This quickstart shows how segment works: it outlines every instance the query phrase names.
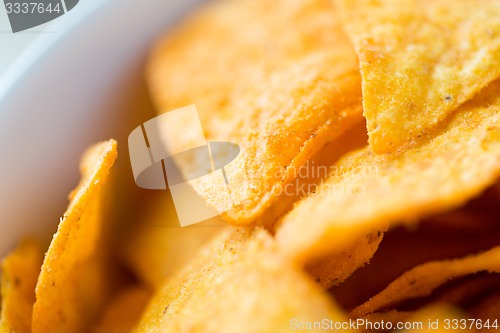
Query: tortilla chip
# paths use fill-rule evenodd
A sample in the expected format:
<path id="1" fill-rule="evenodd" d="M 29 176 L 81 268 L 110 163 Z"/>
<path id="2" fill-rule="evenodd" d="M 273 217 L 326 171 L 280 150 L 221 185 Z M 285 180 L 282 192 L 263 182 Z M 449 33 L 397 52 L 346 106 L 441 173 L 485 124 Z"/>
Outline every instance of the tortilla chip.
<path id="1" fill-rule="evenodd" d="M 375 254 L 367 265 L 358 270 L 343 283 L 329 290 L 339 304 L 348 311 L 365 302 L 370 297 L 382 290 L 391 282 L 407 271 L 419 265 L 432 261 L 459 258 L 470 254 L 488 250 L 500 244 L 500 225 L 497 217 L 495 226 L 490 225 L 490 218 L 480 219 L 488 214 L 483 214 L 474 217 L 475 227 L 467 225 L 465 229 L 462 220 L 469 218 L 461 215 L 471 213 L 480 207 L 487 211 L 491 208 L 498 207 L 498 203 L 484 204 L 488 199 L 489 189 L 479 197 L 456 210 L 442 214 L 434 215 L 408 226 L 401 226 L 392 228 L 384 234 L 384 238 Z M 445 286 L 446 290 L 436 290 L 437 295 L 444 296 L 443 300 L 456 304 L 461 304 L 463 298 L 465 302 L 469 294 L 473 297 L 492 284 L 500 282 L 500 275 L 492 275 L 499 278 L 484 284 L 482 280 L 468 281 L 462 281 L 473 284 L 464 290 L 458 291 L 463 287 L 455 284 L 461 281 L 454 281 L 451 285 Z M 414 310 L 416 306 L 426 304 L 434 299 L 425 300 L 419 300 L 417 304 L 408 302 L 407 306 L 399 309 Z M 451 220 L 454 216 L 458 219 Z M 452 224 L 453 220 L 458 223 Z"/>
<path id="2" fill-rule="evenodd" d="M 500 82 L 496 81 L 472 101 L 464 104 L 450 120 L 431 135 L 425 136 L 410 149 L 399 154 L 378 155 L 372 152 L 369 147 L 348 154 L 332 167 L 329 179 L 318 188 L 318 192 L 302 201 L 288 214 L 284 217 L 277 232 L 277 239 L 281 248 L 291 256 L 303 261 L 312 257 L 341 250 L 369 232 L 399 223 L 410 221 L 459 206 L 478 195 L 497 180 L 500 174 Z"/>
<path id="3" fill-rule="evenodd" d="M 142 281 L 152 288 L 158 288 L 162 286 L 166 278 L 174 274 L 188 264 L 191 259 L 212 239 L 222 232 L 227 227 L 224 222 L 211 220 L 188 227 L 180 227 L 172 201 L 165 198 L 169 195 L 165 192 L 159 195 L 149 209 L 123 239 L 121 247 L 121 258 Z"/>
<path id="4" fill-rule="evenodd" d="M 495 0 L 486 0 L 479 3 L 474 0 L 462 0 L 451 3 L 446 0 L 379 0 L 375 1 L 355 0 L 337 0 L 345 28 L 350 36 L 358 54 L 362 78 L 364 114 L 367 120 L 371 148 L 378 153 L 385 153 L 396 149 L 426 133 L 441 122 L 463 103 L 471 99 L 491 82 L 500 76 L 500 3 Z"/>
<path id="5" fill-rule="evenodd" d="M 43 258 L 43 253 L 40 244 L 36 241 L 32 239 L 26 239 L 12 252 L 1 262 L 1 275 L 0 279 L 1 295 L 0 332 L 4 333 L 27 333 L 31 332 L 31 319 L 33 307 L 35 300 L 35 288 Z"/>
<path id="6" fill-rule="evenodd" d="M 404 300 L 425 296 L 429 295 L 433 290 L 451 279 L 467 275 L 485 271 L 495 273 L 500 273 L 500 247 L 497 247 L 477 255 L 473 255 L 460 259 L 431 262 L 418 266 L 407 272 L 387 286 L 384 290 L 353 310 L 349 315 L 353 317 L 362 317 L 370 313 L 383 309 L 388 308 Z"/>
<path id="7" fill-rule="evenodd" d="M 321 291 L 310 279 L 278 253 L 273 239 L 265 232 L 261 230 L 254 231 L 235 230 L 219 248 L 215 256 L 200 269 L 196 266 L 175 279 L 166 283 L 164 288 L 156 293 L 145 312 L 144 316 L 134 332 L 215 332 L 219 333 L 230 332 L 289 332 L 294 325 L 308 321 L 321 321 L 324 317 L 338 322 L 346 321 L 343 314 Z"/>
<path id="8" fill-rule="evenodd" d="M 231 198 L 227 201 L 226 186 L 223 178 L 217 173 L 191 181 L 196 190 L 207 203 L 232 223 L 242 225 L 253 223 L 282 192 L 282 187 L 294 179 L 296 170 L 327 142 L 331 141 L 357 122 L 362 121 L 361 100 L 361 85 L 356 55 L 340 26 L 331 2 L 327 0 L 300 0 L 289 1 L 244 0 L 240 1 L 221 1 L 209 5 L 161 42 L 154 52 L 148 67 L 147 75 L 153 98 L 160 114 L 187 105 L 196 104 L 207 141 L 230 141 L 242 148 L 238 158 L 225 167 Z M 198 145 L 195 138 L 200 138 L 199 127 L 187 123 L 163 128 L 162 136 L 173 151 L 180 152 Z"/>
<path id="9" fill-rule="evenodd" d="M 306 264 L 306 269 L 308 273 L 314 277 L 316 282 L 325 290 L 337 285 L 343 282 L 357 270 L 367 264 L 373 256 L 382 240 L 383 236 L 382 232 L 373 232 L 355 242 L 348 248 L 341 252 L 313 262 Z"/>
<path id="10" fill-rule="evenodd" d="M 46 254 L 36 288 L 36 300 L 33 311 L 33 321 L 32 328 L 34 333 L 57 332 L 84 332 L 88 331 L 90 323 L 94 321 L 107 298 L 112 281 L 108 281 L 110 266 L 101 236 L 103 225 L 101 210 L 103 188 L 106 183 L 108 174 L 117 156 L 117 144 L 113 139 L 98 144 L 88 149 L 84 155 L 81 164 L 82 179 L 79 185 L 70 195 L 71 201 Z"/>
<path id="11" fill-rule="evenodd" d="M 98 323 L 92 332 L 97 333 L 127 333 L 131 331 L 134 326 L 138 322 L 145 307 L 152 293 L 146 288 L 139 285 L 135 285 L 122 290 L 107 307 L 104 311 Z"/>

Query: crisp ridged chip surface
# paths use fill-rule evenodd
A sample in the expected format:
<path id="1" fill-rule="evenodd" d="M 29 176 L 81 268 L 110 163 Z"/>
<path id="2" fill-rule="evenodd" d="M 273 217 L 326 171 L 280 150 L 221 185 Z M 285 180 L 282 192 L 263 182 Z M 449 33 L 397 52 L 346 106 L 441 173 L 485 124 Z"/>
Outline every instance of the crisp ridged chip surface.
<path id="1" fill-rule="evenodd" d="M 200 266 L 194 265 L 182 274 L 166 281 L 164 287 L 159 289 L 146 309 L 141 321 L 133 332 L 186 332 L 221 333 L 244 332 L 249 333 L 272 332 L 289 332 L 308 322 L 320 321 L 325 318 L 338 322 L 346 322 L 346 317 L 342 312 L 324 293 L 315 283 L 278 252 L 275 242 L 266 232 L 259 230 L 252 232 L 239 230 L 231 233 L 215 251 L 215 255 L 207 257 Z"/>
<path id="2" fill-rule="evenodd" d="M 147 76 L 152 96 L 160 114 L 190 104 L 196 104 L 207 141 L 227 141 L 240 145 L 241 155 L 225 168 L 232 200 L 226 200 L 222 193 L 227 188 L 221 177 L 204 177 L 192 182 L 198 193 L 230 222 L 241 225 L 253 223 L 282 192 L 280 187 L 294 179 L 294 169 L 299 167 L 327 142 L 331 141 L 361 119 L 361 85 L 356 55 L 348 39 L 341 28 L 331 1 L 322 0 L 288 1 L 243 0 L 239 1 L 221 1 L 209 5 L 175 30 L 158 44 L 148 64 Z M 161 135 L 168 138 L 168 146 L 179 152 L 193 144 L 189 138 L 199 137 L 190 132 L 194 130 L 188 123 Z"/>
<path id="3" fill-rule="evenodd" d="M 429 295 L 434 290 L 438 287 L 455 278 L 484 271 L 492 273 L 500 273 L 500 246 L 485 252 L 459 259 L 430 262 L 416 267 L 405 273 L 391 283 L 382 291 L 363 304 L 355 308 L 349 315 L 353 317 L 361 317 L 378 310 L 386 308 L 396 304 L 401 301 Z"/>
<path id="4" fill-rule="evenodd" d="M 109 140 L 95 145 L 88 149 L 83 156 L 80 167 L 82 178 L 79 185 L 70 195 L 71 200 L 46 253 L 36 287 L 36 301 L 34 305 L 32 329 L 33 333 L 58 332 L 86 332 L 97 317 L 109 295 L 114 278 L 110 273 L 110 266 L 102 237 L 104 222 L 102 212 L 103 186 L 107 183 L 109 172 L 117 156 L 117 145 L 115 140 Z"/>
<path id="5" fill-rule="evenodd" d="M 373 1 L 355 0 L 337 0 L 337 5 L 343 19 L 344 26 L 351 38 L 359 56 L 363 90 L 363 106 L 368 128 L 372 150 L 381 153 L 393 151 L 432 129 L 454 111 L 461 104 L 471 99 L 491 82 L 500 76 L 500 2 L 493 0 L 476 1 L 472 0 L 462 0 L 451 2 L 444 0 L 377 0 Z"/>
<path id="6" fill-rule="evenodd" d="M 303 259 L 329 251 L 340 250 L 354 240 L 371 231 L 386 227 L 392 222 L 414 221 L 418 218 L 457 207 L 468 201 L 496 182 L 500 174 L 500 82 L 496 81 L 472 101 L 463 105 L 448 122 L 442 125 L 436 132 L 424 137 L 412 147 L 400 153 L 382 155 L 373 153 L 369 147 L 352 152 L 333 165 L 330 176 L 315 194 L 298 203 L 294 209 L 283 218 L 277 237 L 279 244 L 293 256 Z"/>

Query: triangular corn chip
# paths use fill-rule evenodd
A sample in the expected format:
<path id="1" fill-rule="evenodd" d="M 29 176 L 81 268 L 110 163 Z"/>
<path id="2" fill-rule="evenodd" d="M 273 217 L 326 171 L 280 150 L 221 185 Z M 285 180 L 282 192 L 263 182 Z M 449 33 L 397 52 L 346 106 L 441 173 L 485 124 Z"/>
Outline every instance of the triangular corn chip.
<path id="1" fill-rule="evenodd" d="M 424 137 L 412 147 L 399 154 L 378 155 L 372 152 L 369 147 L 351 153 L 332 166 L 332 172 L 329 179 L 319 187 L 317 193 L 300 202 L 281 222 L 277 235 L 278 242 L 285 251 L 301 260 L 336 250 L 341 250 L 355 239 L 361 237 L 367 233 L 387 226 L 391 221 L 400 222 L 415 220 L 430 214 L 451 209 L 461 205 L 479 194 L 496 181 L 500 174 L 500 82 L 496 81 L 472 101 L 463 105 L 449 121 L 441 126 L 438 131 Z"/>
<path id="2" fill-rule="evenodd" d="M 329 291 L 344 309 L 351 310 L 363 303 L 370 297 L 382 290 L 390 283 L 407 271 L 419 265 L 433 261 L 459 258 L 474 253 L 485 251 L 500 244 L 500 225 L 496 217 L 495 226 L 485 227 L 494 221 L 487 221 L 486 212 L 491 209 L 497 210 L 498 203 L 488 203 L 492 187 L 480 196 L 459 209 L 442 214 L 433 215 L 414 224 L 395 227 L 388 231 L 369 264 L 358 270 L 342 284 Z M 418 301 L 428 303 L 434 299 L 456 304 L 464 304 L 470 299 L 490 288 L 494 285 L 500 285 L 500 274 L 486 274 L 486 276 L 467 277 L 464 281 L 457 281 L 443 289 L 432 299 Z M 471 213 L 480 208 L 483 212 L 480 216 L 486 220 L 478 220 L 476 215 L 473 215 L 475 225 L 473 229 L 468 226 L 464 231 L 463 220 L 470 218 L 463 215 Z M 403 309 L 413 310 L 412 305 L 408 308 L 403 305 Z"/>
<path id="3" fill-rule="evenodd" d="M 282 187 L 296 177 L 296 170 L 327 142 L 331 141 L 361 119 L 361 85 L 356 54 L 341 28 L 331 2 L 326 0 L 245 0 L 241 1 L 222 1 L 211 4 L 181 26 L 158 45 L 149 64 L 147 75 L 153 98 L 160 114 L 191 104 L 196 104 L 207 141 L 228 141 L 238 145 L 242 149 L 237 159 L 225 167 L 228 183 L 217 173 L 192 181 L 195 189 L 207 203 L 234 224 L 246 225 L 254 222 L 282 192 Z M 199 127 L 183 122 L 165 130 L 161 138 L 167 138 L 167 146 L 177 152 L 196 147 L 194 138 L 200 138 Z M 226 199 L 227 186 L 230 191 L 230 200 Z"/>
<path id="4" fill-rule="evenodd" d="M 387 286 L 384 290 L 353 310 L 349 315 L 353 317 L 362 317 L 370 313 L 395 305 L 404 300 L 426 296 L 430 294 L 434 289 L 447 282 L 451 279 L 466 275 L 484 271 L 492 273 L 500 273 L 500 246 L 480 254 L 473 255 L 460 259 L 439 261 L 427 263 L 417 267 L 405 273 Z"/>
<path id="5" fill-rule="evenodd" d="M 346 29 L 358 53 L 363 84 L 363 106 L 370 138 L 370 145 L 375 152 L 382 153 L 393 151 L 430 130 L 452 113 L 458 106 L 469 100 L 491 82 L 500 76 L 500 2 L 493 0 L 459 0 L 451 3 L 447 0 L 337 0 L 339 9 Z"/>
<path id="6" fill-rule="evenodd" d="M 43 258 L 43 252 L 41 246 L 34 240 L 30 239 L 26 239 L 11 253 L 7 257 L 3 259 L 1 266 L 1 279 L 0 277 L 1 294 L 0 333 L 27 333 L 31 332 L 31 321 L 33 306 L 35 299 L 35 288 Z"/>
<path id="7" fill-rule="evenodd" d="M 33 311 L 33 319 L 32 328 L 34 333 L 59 332 L 87 332 L 91 323 L 95 320 L 108 295 L 110 284 L 108 273 L 110 268 L 101 235 L 104 223 L 101 210 L 103 187 L 106 183 L 110 169 L 117 156 L 117 145 L 113 139 L 96 145 L 88 149 L 84 155 L 81 164 L 82 179 L 79 185 L 70 195 L 71 201 L 46 254 L 36 288 L 36 300 Z"/>
<path id="8" fill-rule="evenodd" d="M 261 230 L 254 232 L 238 230 L 232 233 L 220 247 L 212 258 L 201 267 L 196 266 L 171 281 L 167 281 L 163 289 L 158 291 L 148 306 L 140 323 L 133 332 L 186 332 L 221 333 L 244 332 L 248 333 L 275 332 L 289 332 L 308 322 L 318 322 L 325 318 L 334 322 L 346 322 L 343 314 L 310 279 L 278 253 L 274 240 L 265 232 Z"/>

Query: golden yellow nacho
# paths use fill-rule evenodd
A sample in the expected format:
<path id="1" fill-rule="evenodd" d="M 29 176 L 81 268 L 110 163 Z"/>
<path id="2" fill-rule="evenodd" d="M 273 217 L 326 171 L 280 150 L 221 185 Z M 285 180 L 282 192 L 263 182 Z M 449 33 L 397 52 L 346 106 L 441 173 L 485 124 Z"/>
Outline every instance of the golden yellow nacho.
<path id="1" fill-rule="evenodd" d="M 15 250 L 3 259 L 1 264 L 0 291 L 1 300 L 0 325 L 0 333 L 27 333 L 31 332 L 31 321 L 33 306 L 35 299 L 35 288 L 43 258 L 43 252 L 40 244 L 36 241 L 32 239 L 24 239 Z"/>
<path id="2" fill-rule="evenodd" d="M 60 332 L 87 332 L 90 324 L 96 319 L 103 305 L 111 293 L 114 278 L 111 273 L 109 260 L 102 237 L 102 232 L 105 222 L 101 213 L 103 189 L 107 181 L 109 172 L 117 156 L 117 141 L 111 140 L 94 145 L 85 152 L 80 166 L 82 177 L 80 184 L 70 195 L 71 200 L 66 212 L 62 218 L 57 231 L 53 238 L 44 260 L 36 287 L 36 301 L 34 305 L 32 329 L 33 333 Z"/>
<path id="3" fill-rule="evenodd" d="M 449 210 L 463 204 L 496 182 L 500 174 L 500 82 L 496 81 L 472 101 L 463 105 L 449 121 L 441 125 L 435 133 L 423 137 L 405 152 L 382 155 L 373 153 L 369 147 L 348 154 L 331 167 L 331 176 L 315 193 L 296 205 L 295 209 L 285 216 L 277 233 L 278 242 L 285 251 L 301 260 L 324 253 L 341 249 L 368 232 L 386 227 L 393 222 L 413 221 L 433 213 Z"/>
<path id="4" fill-rule="evenodd" d="M 182 274 L 166 282 L 163 288 L 158 291 L 148 306 L 140 323 L 133 332 L 215 332 L 219 333 L 230 332 L 289 332 L 292 327 L 304 327 L 309 323 L 327 318 L 337 322 L 345 322 L 346 318 L 334 303 L 307 277 L 280 254 L 273 239 L 265 232 L 261 230 L 252 231 L 238 230 L 230 234 L 217 249 L 214 256 L 200 266 L 194 265 Z"/>
<path id="5" fill-rule="evenodd" d="M 393 151 L 433 129 L 463 103 L 471 99 L 491 82 L 500 76 L 500 3 L 495 0 L 474 1 L 470 0 L 449 1 L 445 0 L 337 0 L 338 8 L 343 18 L 344 26 L 354 44 L 359 58 L 363 89 L 363 105 L 372 149 L 379 153 Z"/>
<path id="6" fill-rule="evenodd" d="M 123 186 L 112 187 L 116 210 L 140 196 L 136 209 L 106 214 L 110 170 L 118 154 L 115 140 L 98 143 L 86 151 L 81 162 L 82 181 L 70 195 L 70 202 L 44 258 L 35 241 L 25 241 L 1 262 L 0 333 L 91 332 L 259 333 L 301 331 L 498 332 L 500 289 L 500 62 L 500 1 L 438 0 L 220 0 L 206 4 L 167 35 L 155 47 L 147 65 L 147 80 L 159 117 L 134 129 L 132 139 L 140 137 L 142 158 L 133 160 L 134 148 L 130 149 L 134 179 L 142 187 L 148 162 L 160 164 L 170 191 L 128 193 Z M 175 185 L 190 185 L 221 216 L 183 228 L 181 211 Z M 164 143 L 175 154 L 204 145 L 208 142 L 233 143 L 241 152 L 219 172 L 201 176 L 197 167 L 220 170 L 211 145 L 206 146 L 210 163 L 195 154 L 156 158 Z M 195 199 L 186 195 L 182 204 L 188 213 L 199 213 Z M 141 165 L 140 181 L 133 163 Z M 170 178 L 173 169 L 179 178 Z"/>
<path id="7" fill-rule="evenodd" d="M 296 177 L 296 170 L 327 142 L 331 141 L 361 119 L 361 86 L 356 55 L 342 29 L 331 1 L 327 0 L 244 0 L 240 1 L 221 1 L 210 4 L 177 28 L 157 45 L 148 65 L 147 75 L 151 93 L 160 114 L 190 104 L 196 104 L 207 141 L 228 141 L 239 145 L 241 152 L 239 157 L 226 167 L 231 200 L 226 200 L 221 189 L 227 188 L 222 177 L 204 177 L 193 182 L 196 191 L 231 223 L 241 225 L 252 224 L 283 192 L 283 186 Z M 163 135 L 176 153 L 192 147 L 197 128 L 184 123 L 174 128 L 168 128 Z"/>
<path id="8" fill-rule="evenodd" d="M 349 315 L 353 317 L 361 317 L 373 312 L 390 307 L 404 300 L 425 296 L 429 295 L 433 290 L 451 279 L 466 275 L 484 271 L 492 273 L 500 273 L 500 246 L 476 255 L 472 255 L 461 259 L 449 260 L 426 263 L 407 272 L 391 283 L 382 291 L 363 304 L 355 308 Z"/>

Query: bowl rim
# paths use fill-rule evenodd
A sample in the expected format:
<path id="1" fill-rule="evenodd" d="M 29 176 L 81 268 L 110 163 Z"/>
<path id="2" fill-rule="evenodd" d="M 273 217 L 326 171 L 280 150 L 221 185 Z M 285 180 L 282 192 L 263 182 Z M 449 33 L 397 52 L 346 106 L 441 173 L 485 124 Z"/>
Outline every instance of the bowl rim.
<path id="1" fill-rule="evenodd" d="M 48 22 L 45 27 L 55 31 L 42 32 L 30 42 L 20 53 L 17 57 L 7 68 L 0 78 L 0 115 L 2 115 L 2 103 L 7 100 L 9 96 L 21 83 L 25 76 L 37 63 L 41 58 L 47 55 L 52 48 L 69 34 L 90 16 L 100 9 L 112 4 L 114 0 L 102 0 L 98 1 L 80 1 L 74 9 L 57 18 L 53 21 Z"/>

